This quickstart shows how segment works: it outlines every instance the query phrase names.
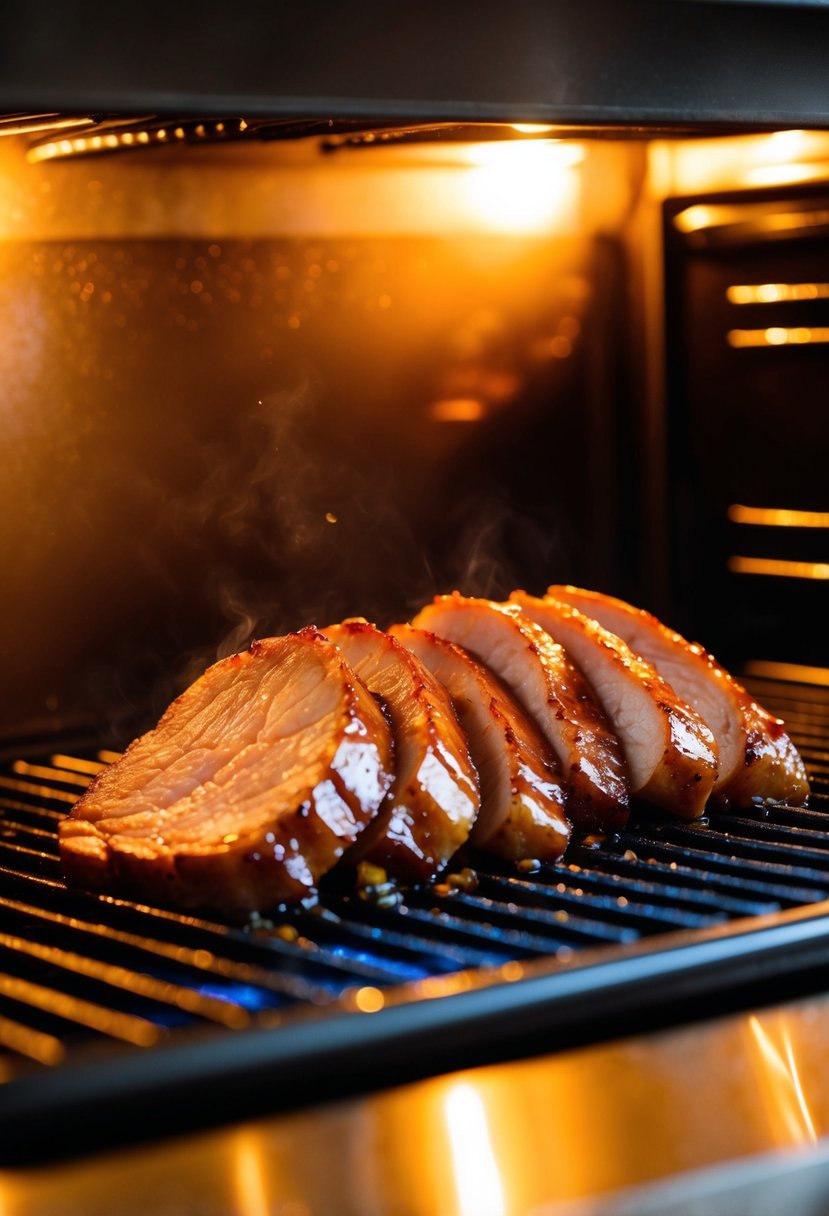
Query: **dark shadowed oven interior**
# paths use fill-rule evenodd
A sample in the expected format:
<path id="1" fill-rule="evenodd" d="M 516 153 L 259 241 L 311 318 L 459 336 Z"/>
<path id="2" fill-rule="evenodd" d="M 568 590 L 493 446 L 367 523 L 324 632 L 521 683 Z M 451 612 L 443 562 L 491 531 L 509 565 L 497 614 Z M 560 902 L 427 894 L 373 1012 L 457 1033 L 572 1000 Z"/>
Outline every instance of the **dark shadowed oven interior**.
<path id="1" fill-rule="evenodd" d="M 20 713 L 99 711 L 151 697 L 157 710 L 211 659 L 238 649 L 252 639 L 360 613 L 385 623 L 405 618 L 436 591 L 455 587 L 501 595 L 544 572 L 595 583 L 601 558 L 615 550 L 611 534 L 598 549 L 590 541 L 595 512 L 586 485 L 599 480 L 610 489 L 609 435 L 594 444 L 596 390 L 589 373 L 594 290 L 620 290 L 612 250 L 574 250 L 562 241 L 493 236 L 482 244 L 434 238 L 60 242 L 4 246 L 0 322 L 11 339 L 3 352 L 14 457 L 3 487 L 4 549 L 19 554 L 8 572 L 5 632 L 17 640 L 6 675 Z"/>

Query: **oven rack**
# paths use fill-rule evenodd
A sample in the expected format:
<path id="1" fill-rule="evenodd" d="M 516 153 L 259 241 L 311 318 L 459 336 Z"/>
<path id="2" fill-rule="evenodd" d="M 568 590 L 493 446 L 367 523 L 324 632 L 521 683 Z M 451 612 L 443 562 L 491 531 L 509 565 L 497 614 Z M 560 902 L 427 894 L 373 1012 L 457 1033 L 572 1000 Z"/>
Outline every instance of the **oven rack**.
<path id="1" fill-rule="evenodd" d="M 599 844 L 573 843 L 562 862 L 529 872 L 481 855 L 468 859 L 478 881 L 474 890 L 446 883 L 405 892 L 399 903 L 383 906 L 331 885 L 317 908 L 292 910 L 270 922 L 241 927 L 65 889 L 57 856 L 56 825 L 110 753 L 98 749 L 59 751 L 48 739 L 0 767 L 0 1048 L 0 1156 L 5 1162 L 75 1150 L 96 1130 L 95 1144 L 189 1127 L 239 1114 L 294 1106 L 468 1064 L 547 1050 L 782 996 L 776 978 L 786 976 L 790 993 L 815 982 L 813 967 L 829 956 L 829 690 L 758 680 L 751 685 L 761 701 L 784 717 L 808 767 L 813 790 L 807 809 L 773 803 L 689 825 L 638 812 L 628 828 Z"/>

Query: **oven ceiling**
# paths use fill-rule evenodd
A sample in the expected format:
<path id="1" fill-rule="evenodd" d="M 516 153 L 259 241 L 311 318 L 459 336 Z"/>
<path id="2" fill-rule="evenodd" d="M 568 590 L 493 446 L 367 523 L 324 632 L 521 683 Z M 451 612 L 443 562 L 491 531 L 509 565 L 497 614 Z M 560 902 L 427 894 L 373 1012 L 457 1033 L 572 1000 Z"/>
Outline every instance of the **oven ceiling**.
<path id="1" fill-rule="evenodd" d="M 48 21 L 30 0 L 5 0 L 0 18 L 0 112 L 166 113 L 447 120 L 538 121 L 599 125 L 632 124 L 647 129 L 692 123 L 744 127 L 829 125 L 826 49 L 829 45 L 829 8 L 822 4 L 713 0 L 482 0 L 473 4 L 428 0 L 352 0 L 346 5 L 323 0 L 229 6 L 213 2 L 119 6 L 94 0 L 51 6 Z"/>

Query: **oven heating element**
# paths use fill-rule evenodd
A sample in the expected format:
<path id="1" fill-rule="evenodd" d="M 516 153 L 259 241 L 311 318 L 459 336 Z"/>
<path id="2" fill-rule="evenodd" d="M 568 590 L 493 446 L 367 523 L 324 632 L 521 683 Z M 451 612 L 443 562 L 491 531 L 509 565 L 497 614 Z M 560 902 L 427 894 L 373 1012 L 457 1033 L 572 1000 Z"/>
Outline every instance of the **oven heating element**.
<path id="1" fill-rule="evenodd" d="M 468 859 L 478 884 L 451 881 L 372 901 L 330 885 L 316 908 L 290 910 L 273 920 L 241 927 L 65 889 L 57 852 L 56 824 L 111 752 L 58 748 L 47 740 L 0 768 L 0 1077 L 0 1142 L 4 1161 L 71 1151 L 96 1132 L 96 1143 L 154 1135 L 243 1112 L 292 1106 L 485 1060 L 488 1053 L 547 1051 L 634 1028 L 724 1011 L 723 1001 L 779 1000 L 784 975 L 789 996 L 829 945 L 829 689 L 754 680 L 754 694 L 784 719 L 807 764 L 813 791 L 808 808 L 769 804 L 691 824 L 635 812 L 630 827 L 604 841 L 573 843 L 562 862 L 529 872 L 481 855 Z"/>

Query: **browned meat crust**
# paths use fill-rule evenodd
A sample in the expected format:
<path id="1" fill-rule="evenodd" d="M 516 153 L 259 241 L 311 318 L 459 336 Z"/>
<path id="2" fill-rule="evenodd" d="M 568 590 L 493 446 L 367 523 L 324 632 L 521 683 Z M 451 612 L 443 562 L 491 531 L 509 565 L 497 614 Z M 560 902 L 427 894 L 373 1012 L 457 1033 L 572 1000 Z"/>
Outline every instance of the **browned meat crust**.
<path id="1" fill-rule="evenodd" d="M 395 777 L 384 808 L 350 856 L 367 858 L 395 876 L 415 882 L 434 876 L 468 838 L 480 806 L 478 777 L 447 692 L 413 653 L 392 637 L 363 620 L 350 620 L 324 630 L 369 689 L 382 702 L 391 723 L 395 749 Z"/>
<path id="2" fill-rule="evenodd" d="M 574 825 L 586 830 L 606 830 L 621 827 L 628 817 L 628 780 L 622 750 L 583 676 L 567 659 L 563 650 L 543 629 L 523 616 L 516 605 L 505 605 L 482 599 L 466 598 L 456 594 L 438 597 L 415 617 L 412 624 L 463 646 L 495 672 L 507 684 L 556 752 L 567 784 L 567 814 Z"/>
<path id="3" fill-rule="evenodd" d="M 90 889 L 185 908 L 209 908 L 231 913 L 267 909 L 307 894 L 373 818 L 391 782 L 392 748 L 390 730 L 375 700 L 348 667 L 336 647 L 311 626 L 293 635 L 253 643 L 249 650 L 216 663 L 170 706 L 156 727 L 130 745 L 122 758 L 98 776 L 60 827 L 60 852 L 68 881 Z"/>
<path id="4" fill-rule="evenodd" d="M 509 598 L 561 644 L 589 681 L 625 751 L 633 794 L 682 818 L 691 819 L 701 816 L 717 776 L 717 750 L 713 735 L 700 716 L 682 701 L 652 665 L 634 653 L 621 639 L 574 608 L 548 597 L 542 599 L 517 591 Z"/>
<path id="5" fill-rule="evenodd" d="M 784 800 L 800 804 L 806 801 L 809 793 L 808 779 L 802 759 L 786 733 L 783 723 L 758 705 L 751 696 L 701 645 L 689 642 L 647 612 L 610 596 L 569 586 L 553 586 L 548 593 L 580 609 L 620 635 L 635 650 L 651 662 L 683 699 L 700 714 L 712 731 L 719 746 L 720 774 L 713 793 L 717 802 L 743 808 L 757 798 Z"/>
<path id="6" fill-rule="evenodd" d="M 394 626 L 388 631 L 419 658 L 448 691 L 458 717 L 468 739 L 470 751 L 481 781 L 481 808 L 470 836 L 471 844 L 510 860 L 535 859 L 552 862 L 562 856 L 571 832 L 564 808 L 566 796 L 558 762 L 549 744 L 505 685 L 489 670 L 460 647 L 437 636 L 405 625 Z"/>

